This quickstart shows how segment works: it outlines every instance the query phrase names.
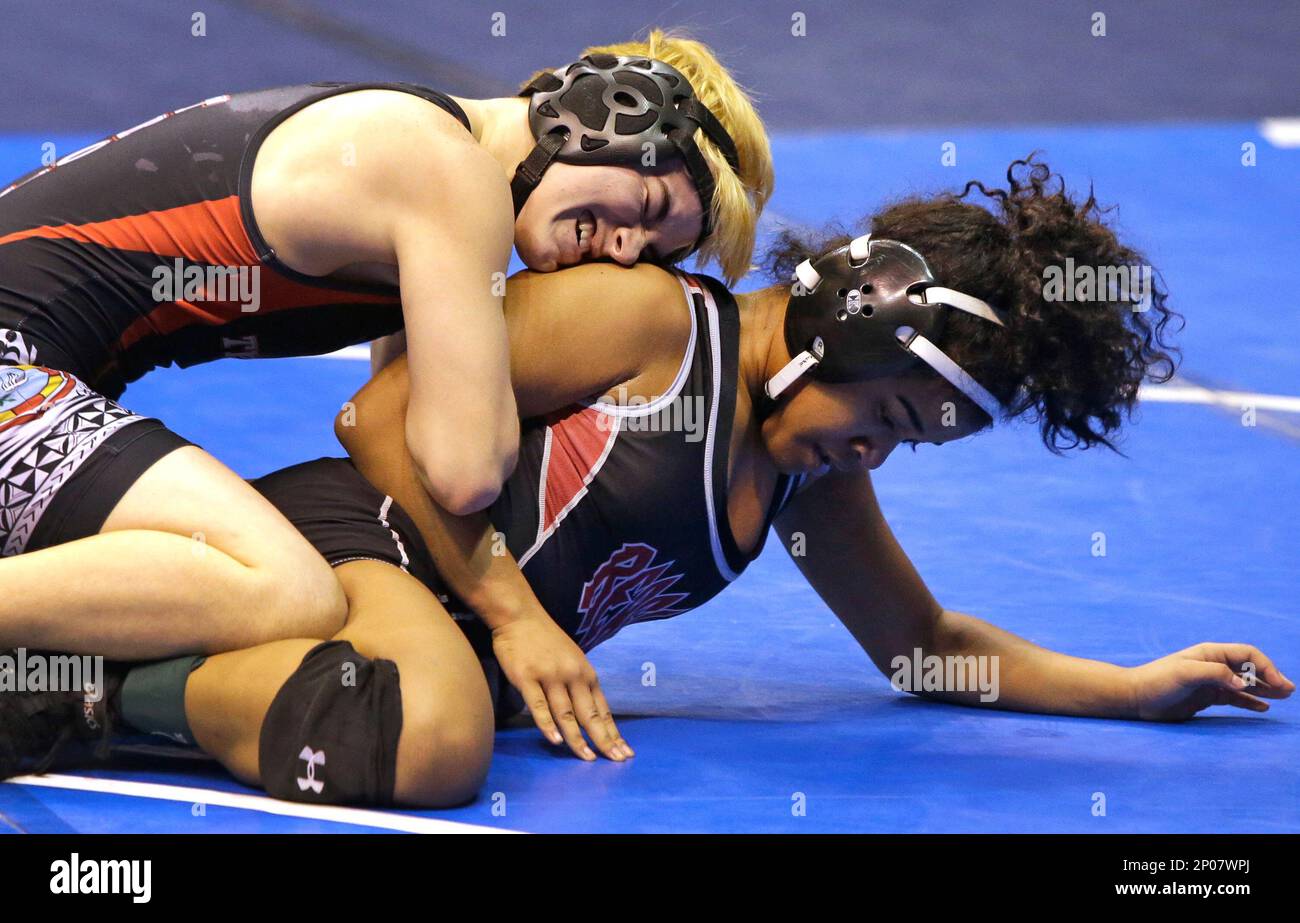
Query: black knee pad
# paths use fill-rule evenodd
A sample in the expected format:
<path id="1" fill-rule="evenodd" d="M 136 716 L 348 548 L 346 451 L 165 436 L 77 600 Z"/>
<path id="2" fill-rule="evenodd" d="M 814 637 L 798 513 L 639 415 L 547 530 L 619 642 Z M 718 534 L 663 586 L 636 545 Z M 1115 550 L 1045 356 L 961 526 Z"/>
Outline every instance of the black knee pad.
<path id="1" fill-rule="evenodd" d="M 259 743 L 260 774 L 267 793 L 282 799 L 311 803 L 389 805 L 393 801 L 398 743 L 403 722 L 398 668 L 391 660 L 365 658 L 346 641 L 330 641 L 314 647 L 276 695 L 263 722 Z"/>

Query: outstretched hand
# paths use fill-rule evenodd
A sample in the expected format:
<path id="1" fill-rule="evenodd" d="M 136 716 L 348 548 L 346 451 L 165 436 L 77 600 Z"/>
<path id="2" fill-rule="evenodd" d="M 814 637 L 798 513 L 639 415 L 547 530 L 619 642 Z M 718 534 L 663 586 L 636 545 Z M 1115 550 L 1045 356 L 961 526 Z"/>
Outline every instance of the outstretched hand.
<path id="1" fill-rule="evenodd" d="M 517 619 L 494 630 L 492 634 L 494 653 L 506 677 L 521 695 L 537 726 L 551 743 L 568 745 L 575 755 L 590 761 L 596 758 L 583 736 L 584 729 L 600 752 L 613 761 L 623 761 L 635 754 L 618 731 L 594 670 L 582 650 L 547 616 Z"/>
<path id="2" fill-rule="evenodd" d="M 1136 718 L 1143 720 L 1178 721 L 1188 719 L 1203 709 L 1217 705 L 1227 705 L 1264 713 L 1270 706 L 1262 699 L 1286 699 L 1296 688 L 1261 651 L 1247 644 L 1205 642 L 1131 669 Z"/>

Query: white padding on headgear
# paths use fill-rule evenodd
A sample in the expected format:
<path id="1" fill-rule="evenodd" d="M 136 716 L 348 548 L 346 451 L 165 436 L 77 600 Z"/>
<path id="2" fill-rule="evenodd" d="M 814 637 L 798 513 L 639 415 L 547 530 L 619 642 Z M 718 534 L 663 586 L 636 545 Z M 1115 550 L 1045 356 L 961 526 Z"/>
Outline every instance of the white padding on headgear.
<path id="1" fill-rule="evenodd" d="M 982 409 L 996 422 L 1002 406 L 995 397 L 933 343 L 910 328 L 900 327 L 896 334 L 905 347 L 928 365 Z"/>
<path id="2" fill-rule="evenodd" d="M 810 292 L 816 289 L 821 280 L 821 276 L 813 267 L 810 260 L 805 260 L 796 266 L 794 273 L 795 279 L 799 282 Z"/>
<path id="3" fill-rule="evenodd" d="M 940 286 L 930 286 L 918 293 L 910 294 L 908 298 L 915 303 L 944 304 L 979 317 L 1000 326 L 1005 326 L 996 311 L 984 301 L 960 292 Z"/>
<path id="4" fill-rule="evenodd" d="M 870 250 L 871 235 L 869 234 L 853 239 L 849 245 L 849 257 L 851 261 L 855 263 L 863 261 L 868 257 Z"/>
<path id="5" fill-rule="evenodd" d="M 791 385 L 809 369 L 820 361 L 820 356 L 806 349 L 796 356 L 765 384 L 765 392 L 770 399 L 775 400 Z M 821 342 L 819 337 L 814 347 L 820 352 Z"/>

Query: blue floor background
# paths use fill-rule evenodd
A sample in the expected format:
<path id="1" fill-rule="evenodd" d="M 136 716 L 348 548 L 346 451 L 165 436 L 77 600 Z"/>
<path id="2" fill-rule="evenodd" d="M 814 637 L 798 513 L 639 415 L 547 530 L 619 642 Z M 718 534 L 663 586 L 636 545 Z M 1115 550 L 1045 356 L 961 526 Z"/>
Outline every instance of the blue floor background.
<path id="1" fill-rule="evenodd" d="M 1117 224 L 1163 273 L 1174 307 L 1186 316 L 1184 378 L 1221 388 L 1300 396 L 1297 306 L 1282 291 L 1300 256 L 1300 148 L 1275 147 L 1259 134 L 1259 116 L 1298 116 L 1295 4 L 1139 3 L 1111 15 L 1107 39 L 1091 39 L 1080 4 L 810 4 L 807 45 L 791 45 L 788 8 L 774 3 L 642 6 L 569 4 L 541 19 L 527 7 L 514 13 L 537 33 L 517 46 L 474 37 L 486 14 L 480 7 L 401 2 L 370 5 L 363 17 L 350 3 L 254 1 L 210 4 L 208 46 L 176 38 L 169 3 L 18 5 L 0 62 L 0 174 L 11 177 L 33 165 L 45 140 L 64 151 L 172 105 L 235 88 L 333 76 L 422 78 L 417 52 L 432 50 L 448 78 L 482 88 L 550 62 L 559 36 L 626 32 L 652 21 L 687 22 L 736 58 L 742 78 L 764 93 L 780 181 L 764 228 L 857 220 L 890 197 L 1000 180 L 1010 160 L 1035 149 L 1079 191 L 1093 183 L 1103 203 L 1121 203 Z M 630 628 L 592 655 L 637 758 L 628 764 L 585 764 L 545 747 L 534 730 L 502 731 L 484 796 L 466 807 L 429 816 L 529 831 L 1279 832 L 1300 830 L 1300 722 L 1292 700 L 1261 716 L 1220 708 L 1177 726 L 993 712 L 917 701 L 892 691 L 774 543 L 733 589 L 694 614 Z M 875 478 L 893 529 L 939 599 L 1055 650 L 1132 666 L 1202 641 L 1249 641 L 1300 675 L 1299 558 L 1292 523 L 1300 506 L 1300 442 L 1277 428 L 1244 426 L 1236 409 L 1148 402 L 1121 446 L 1127 455 L 1048 456 L 1029 427 L 998 431 L 956 445 L 896 453 Z M 127 405 L 162 418 L 247 476 L 338 450 L 329 429 L 334 412 L 365 380 L 364 362 L 304 358 L 163 371 L 130 388 Z M 186 805 L 4 784 L 0 789 L 0 830 L 351 831 L 352 826 L 215 808 L 196 818 Z M 94 775 L 249 792 L 213 768 L 156 760 Z M 1107 533 L 1107 557 L 1089 553 L 1095 531 Z M 1095 792 L 1106 794 L 1108 816 L 1090 816 Z M 940 166 L 943 143 L 956 144 L 957 165 Z M 807 797 L 807 816 L 791 815 L 797 792 Z M 656 686 L 642 686 L 643 664 L 654 663 Z M 1245 144 L 1255 145 L 1256 166 L 1241 164 Z"/>

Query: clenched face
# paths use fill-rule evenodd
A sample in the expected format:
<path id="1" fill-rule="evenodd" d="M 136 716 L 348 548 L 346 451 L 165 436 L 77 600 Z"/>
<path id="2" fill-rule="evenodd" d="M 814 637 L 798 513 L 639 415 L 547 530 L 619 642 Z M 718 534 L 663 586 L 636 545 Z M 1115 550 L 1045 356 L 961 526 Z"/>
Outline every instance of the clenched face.
<path id="1" fill-rule="evenodd" d="M 988 425 L 988 417 L 943 379 L 924 377 L 895 377 L 844 384 L 829 384 L 808 380 L 792 388 L 762 424 L 762 438 L 778 469 L 787 474 L 810 473 L 828 466 L 835 470 L 877 469 L 900 443 L 930 443 L 939 444 L 968 436 Z"/>
<path id="2" fill-rule="evenodd" d="M 703 223 L 700 198 L 684 166 L 649 174 L 625 166 L 579 165 L 551 163 L 515 221 L 515 245 L 522 260 L 531 270 L 546 272 L 592 260 L 609 260 L 629 266 L 641 260 L 669 264 L 685 256 L 699 235 Z"/>

